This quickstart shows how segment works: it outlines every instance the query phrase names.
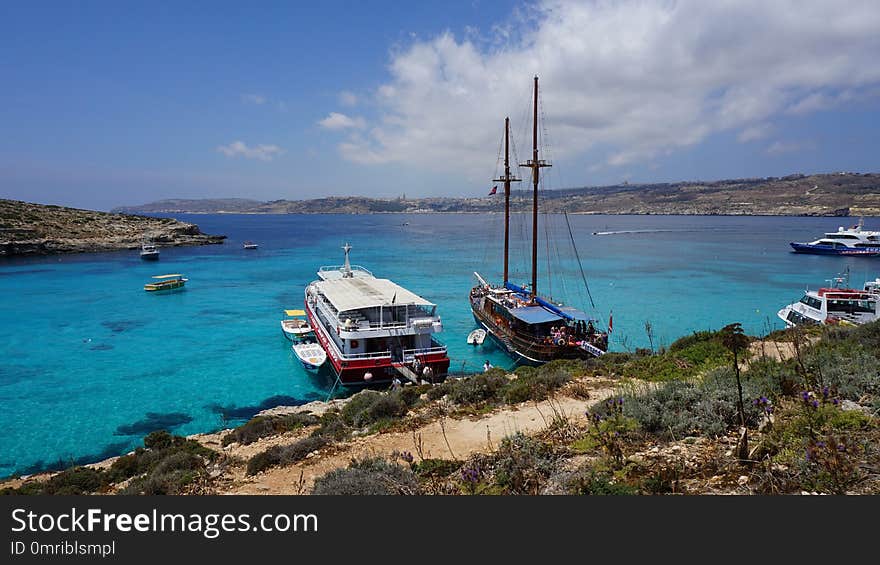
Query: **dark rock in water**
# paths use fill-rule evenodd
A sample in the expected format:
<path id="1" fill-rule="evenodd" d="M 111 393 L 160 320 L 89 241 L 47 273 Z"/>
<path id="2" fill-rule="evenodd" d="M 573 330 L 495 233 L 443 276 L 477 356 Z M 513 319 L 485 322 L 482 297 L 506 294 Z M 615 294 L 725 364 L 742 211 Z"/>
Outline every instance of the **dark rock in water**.
<path id="1" fill-rule="evenodd" d="M 184 413 L 159 413 L 147 412 L 145 419 L 126 425 L 122 425 L 118 427 L 115 433 L 117 435 L 145 435 L 151 432 L 164 429 L 169 430 L 192 421 L 192 417 Z"/>
<path id="2" fill-rule="evenodd" d="M 285 395 L 277 395 L 267 398 L 255 406 L 242 406 L 238 407 L 234 405 L 223 406 L 219 404 L 212 404 L 207 406 L 211 411 L 222 416 L 223 420 L 248 420 L 261 411 L 279 406 L 298 406 L 319 398 L 312 394 L 306 399 L 300 399 Z"/>
<path id="3" fill-rule="evenodd" d="M 103 344 L 103 343 L 91 347 L 90 350 L 97 351 L 103 351 L 110 350 L 114 349 L 114 346 L 109 344 Z"/>
<path id="4" fill-rule="evenodd" d="M 137 320 L 121 320 L 119 321 L 107 321 L 101 322 L 101 325 L 109 329 L 115 333 L 120 333 L 135 328 L 144 326 L 145 322 Z"/>
<path id="5" fill-rule="evenodd" d="M 42 472 L 63 470 L 72 467 L 85 465 L 98 462 L 121 455 L 130 450 L 131 446 L 130 442 L 119 442 L 108 444 L 99 452 L 76 457 L 60 457 L 54 462 L 50 463 L 40 460 L 21 468 L 16 469 L 13 475 L 29 475 Z"/>

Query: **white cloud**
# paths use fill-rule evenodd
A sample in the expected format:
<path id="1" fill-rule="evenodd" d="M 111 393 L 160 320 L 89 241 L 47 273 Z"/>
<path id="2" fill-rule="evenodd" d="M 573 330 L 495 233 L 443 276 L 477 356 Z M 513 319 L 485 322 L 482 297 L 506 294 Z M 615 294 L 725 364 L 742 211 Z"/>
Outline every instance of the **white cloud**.
<path id="1" fill-rule="evenodd" d="M 749 126 L 742 130 L 737 137 L 737 140 L 742 143 L 763 139 L 772 133 L 773 128 L 770 124 L 764 123 Z"/>
<path id="2" fill-rule="evenodd" d="M 793 153 L 813 149 L 815 148 L 815 144 L 809 141 L 803 142 L 781 141 L 774 141 L 766 150 L 767 155 L 779 155 L 789 153 Z"/>
<path id="3" fill-rule="evenodd" d="M 332 112 L 326 117 L 318 122 L 319 125 L 324 128 L 333 130 L 354 128 L 359 129 L 365 127 L 365 120 L 359 117 L 353 118 L 341 113 Z"/>
<path id="4" fill-rule="evenodd" d="M 246 104 L 262 105 L 266 103 L 267 99 L 264 95 L 256 94 L 250 93 L 252 94 L 242 94 L 240 97 L 242 102 Z"/>
<path id="5" fill-rule="evenodd" d="M 518 12 L 487 42 L 457 38 L 448 32 L 428 40 L 415 39 L 408 45 L 392 52 L 389 64 L 390 78 L 376 88 L 377 119 L 358 126 L 359 136 L 346 138 L 339 147 L 344 158 L 361 163 L 400 162 L 446 170 L 452 162 L 468 176 L 491 175 L 505 115 L 510 115 L 520 152 L 526 151 L 531 77 L 539 74 L 547 129 L 555 143 L 553 158 L 581 155 L 600 149 L 607 167 L 649 161 L 723 131 L 739 132 L 740 142 L 767 136 L 774 118 L 786 112 L 805 113 L 825 106 L 829 92 L 876 92 L 880 78 L 880 14 L 875 0 L 783 0 L 773 1 L 640 0 L 579 2 L 543 0 L 536 5 L 538 16 L 527 20 Z M 334 113 L 321 122 L 324 127 L 351 128 L 350 117 Z M 531 27 L 521 32 L 523 20 Z M 601 159 L 591 154 L 592 165 Z"/>
<path id="6" fill-rule="evenodd" d="M 357 95 L 352 92 L 348 91 L 343 91 L 339 93 L 338 97 L 340 104 L 350 107 L 357 105 L 359 100 Z"/>
<path id="7" fill-rule="evenodd" d="M 283 149 L 275 145 L 268 145 L 262 144 L 252 147 L 248 147 L 243 141 L 235 141 L 225 146 L 218 146 L 215 150 L 231 158 L 242 156 L 249 159 L 255 159 L 265 161 L 270 161 L 285 152 Z"/>

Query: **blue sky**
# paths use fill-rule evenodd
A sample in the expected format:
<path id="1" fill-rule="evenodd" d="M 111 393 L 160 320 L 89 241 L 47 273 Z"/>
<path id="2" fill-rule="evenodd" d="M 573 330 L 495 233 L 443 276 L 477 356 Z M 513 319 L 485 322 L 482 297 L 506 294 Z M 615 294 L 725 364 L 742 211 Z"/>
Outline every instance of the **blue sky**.
<path id="1" fill-rule="evenodd" d="M 880 7 L 874 2 L 700 2 L 694 1 L 548 2 L 482 1 L 434 3 L 390 2 L 7 2 L 0 9 L 0 197 L 101 209 L 168 198 L 245 197 L 263 200 L 357 194 L 373 196 L 484 196 L 496 171 L 498 142 L 504 117 L 510 114 L 518 148 L 525 151 L 531 76 L 539 74 L 553 169 L 551 188 L 604 184 L 784 175 L 795 172 L 877 171 L 880 103 Z"/>

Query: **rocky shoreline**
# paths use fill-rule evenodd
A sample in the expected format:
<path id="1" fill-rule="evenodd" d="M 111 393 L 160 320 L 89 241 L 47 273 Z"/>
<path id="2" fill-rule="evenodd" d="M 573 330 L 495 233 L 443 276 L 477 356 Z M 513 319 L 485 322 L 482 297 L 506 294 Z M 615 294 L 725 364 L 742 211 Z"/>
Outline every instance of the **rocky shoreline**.
<path id="1" fill-rule="evenodd" d="M 0 256 L 44 255 L 68 253 L 101 252 L 138 249 L 145 238 L 159 247 L 216 244 L 222 244 L 227 236 L 203 234 L 196 224 L 182 222 L 172 218 L 160 218 L 114 213 L 110 213 L 0 199 Z"/>

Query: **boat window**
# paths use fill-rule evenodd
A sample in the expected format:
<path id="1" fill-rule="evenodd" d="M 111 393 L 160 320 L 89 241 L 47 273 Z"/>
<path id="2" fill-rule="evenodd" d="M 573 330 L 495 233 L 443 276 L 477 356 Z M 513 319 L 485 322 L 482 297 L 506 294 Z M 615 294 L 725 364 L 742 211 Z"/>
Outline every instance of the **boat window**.
<path id="1" fill-rule="evenodd" d="M 875 313 L 876 304 L 874 301 L 862 300 L 829 300 L 828 308 L 829 312 L 839 312 L 855 314 L 858 313 Z"/>
<path id="2" fill-rule="evenodd" d="M 821 300 L 811 296 L 806 295 L 801 298 L 800 302 L 817 310 L 821 310 L 822 306 Z"/>
<path id="3" fill-rule="evenodd" d="M 835 234 L 826 234 L 826 237 L 830 239 L 860 239 L 858 236 L 849 234 L 839 234 L 833 233 Z"/>
<path id="4" fill-rule="evenodd" d="M 805 316 L 794 310 L 790 310 L 787 317 L 788 321 L 794 324 L 817 324 L 818 322 L 811 318 Z"/>

